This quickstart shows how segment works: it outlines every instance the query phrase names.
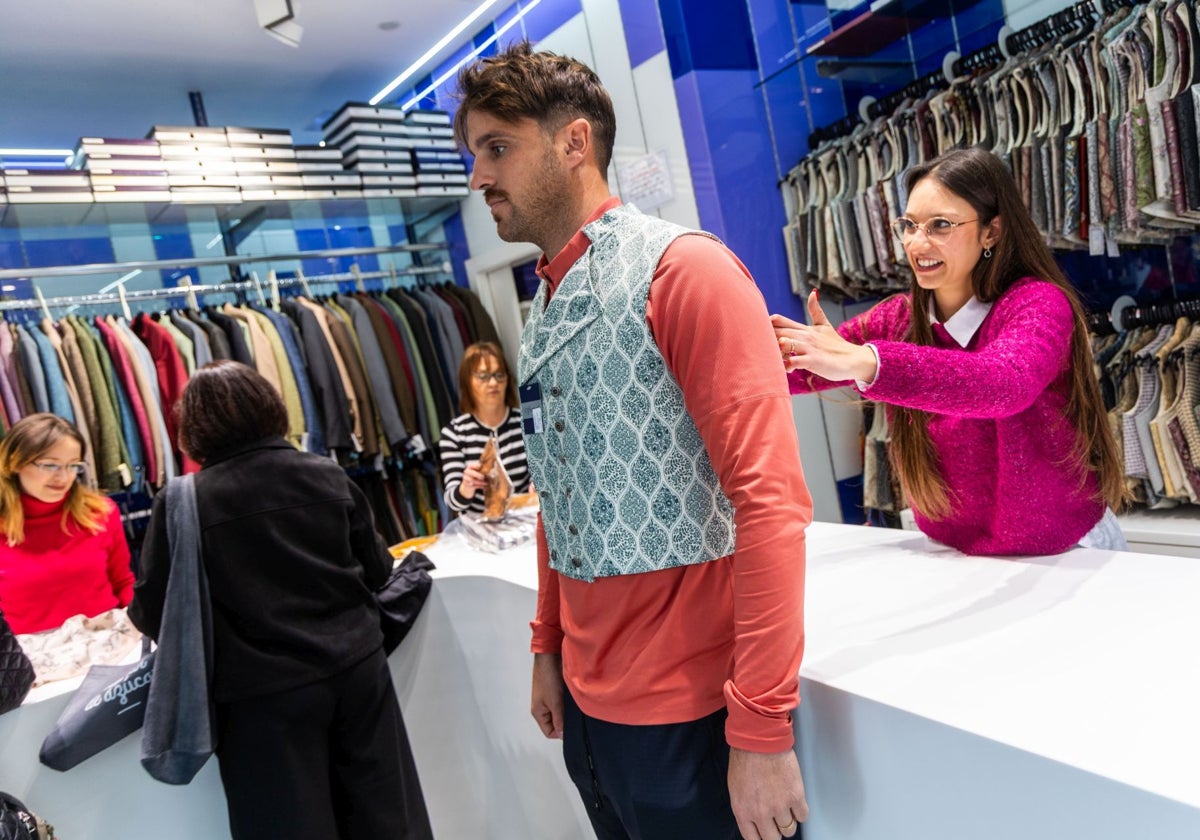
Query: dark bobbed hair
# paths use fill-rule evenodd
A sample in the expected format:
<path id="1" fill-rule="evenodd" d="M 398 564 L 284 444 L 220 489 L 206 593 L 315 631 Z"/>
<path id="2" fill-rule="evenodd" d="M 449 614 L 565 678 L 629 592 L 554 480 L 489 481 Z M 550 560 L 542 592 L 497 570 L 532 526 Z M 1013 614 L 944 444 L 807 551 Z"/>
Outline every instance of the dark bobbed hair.
<path id="1" fill-rule="evenodd" d="M 498 369 L 507 374 L 506 395 L 506 403 L 511 409 L 518 406 L 514 377 L 503 352 L 499 346 L 489 340 L 471 344 L 466 349 L 459 369 L 458 378 L 460 399 L 459 404 L 460 413 L 474 414 L 477 409 L 473 394 L 472 385 L 473 375 L 481 359 L 485 357 L 491 357 L 495 359 Z"/>
<path id="2" fill-rule="evenodd" d="M 1024 205 L 1011 172 L 995 154 L 981 147 L 953 150 L 929 161 L 910 168 L 904 178 L 909 192 L 925 178 L 931 178 L 973 207 L 982 230 L 998 217 L 1002 224 L 990 258 L 980 258 L 970 274 L 974 295 L 982 302 L 994 302 L 1020 278 L 1035 277 L 1058 286 L 1068 300 L 1074 315 L 1070 362 L 1071 385 L 1064 414 L 1076 429 L 1076 443 L 1067 457 L 1085 468 L 1080 480 L 1086 480 L 1087 471 L 1097 473 L 1100 497 L 1114 509 L 1121 509 L 1127 498 L 1123 467 L 1116 449 L 1096 377 L 1084 310 L 1077 294 L 1058 265 Z M 954 506 L 936 465 L 936 456 L 928 432 L 929 413 L 897 406 L 891 430 L 892 454 L 912 506 L 930 519 L 944 518 Z M 934 343 L 929 317 L 933 294 L 919 287 L 914 277 L 911 287 L 912 314 L 907 340 L 919 345 Z"/>
<path id="3" fill-rule="evenodd" d="M 270 437 L 286 435 L 288 427 L 287 412 L 280 393 L 260 374 L 244 364 L 228 360 L 218 360 L 202 366 L 190 380 L 179 403 L 179 442 L 183 450 L 197 462 L 204 463 L 216 453 Z"/>
<path id="4" fill-rule="evenodd" d="M 459 106 L 455 116 L 455 134 L 462 147 L 467 147 L 467 117 L 473 111 L 483 111 L 508 122 L 516 122 L 524 118 L 533 119 L 546 133 L 553 133 L 572 120 L 583 117 L 591 125 L 597 165 L 601 173 L 606 172 L 612 156 L 616 127 L 615 115 L 611 99 L 594 71 L 577 60 L 549 52 L 535 52 L 529 41 L 521 41 L 494 55 L 467 66 L 458 75 Z"/>

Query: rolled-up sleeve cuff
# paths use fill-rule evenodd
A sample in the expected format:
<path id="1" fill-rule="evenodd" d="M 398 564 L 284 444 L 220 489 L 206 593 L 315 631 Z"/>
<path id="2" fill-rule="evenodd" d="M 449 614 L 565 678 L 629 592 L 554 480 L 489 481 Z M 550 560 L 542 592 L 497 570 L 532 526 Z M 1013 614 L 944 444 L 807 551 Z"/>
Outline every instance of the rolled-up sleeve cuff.
<path id="1" fill-rule="evenodd" d="M 562 646 L 563 634 L 561 628 L 543 623 L 535 620 L 531 622 L 532 635 L 531 652 L 536 653 L 559 654 Z"/>
<path id="2" fill-rule="evenodd" d="M 724 691 L 728 713 L 726 724 L 726 740 L 731 747 L 753 752 L 766 753 L 776 753 L 792 749 L 794 745 L 792 707 L 775 709 L 761 707 L 753 703 L 740 692 L 731 681 L 726 681 Z"/>

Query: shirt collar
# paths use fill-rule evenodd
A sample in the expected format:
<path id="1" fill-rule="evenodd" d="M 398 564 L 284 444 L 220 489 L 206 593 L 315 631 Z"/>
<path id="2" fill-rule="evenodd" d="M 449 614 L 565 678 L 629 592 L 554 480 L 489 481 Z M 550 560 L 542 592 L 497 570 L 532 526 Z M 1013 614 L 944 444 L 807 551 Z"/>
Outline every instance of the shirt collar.
<path id="1" fill-rule="evenodd" d="M 607 212 L 621 204 L 621 200 L 613 195 L 601 203 L 584 222 L 580 229 L 551 260 L 543 253 L 539 259 L 536 268 L 537 274 L 549 284 L 551 293 L 555 290 L 572 265 L 584 254 L 591 243 L 582 228 L 597 220 Z"/>
<path id="2" fill-rule="evenodd" d="M 970 300 L 952 316 L 941 324 L 946 333 L 961 347 L 965 349 L 977 333 L 993 305 L 992 301 L 984 304 L 973 295 Z M 939 324 L 931 307 L 929 314 L 930 324 Z"/>

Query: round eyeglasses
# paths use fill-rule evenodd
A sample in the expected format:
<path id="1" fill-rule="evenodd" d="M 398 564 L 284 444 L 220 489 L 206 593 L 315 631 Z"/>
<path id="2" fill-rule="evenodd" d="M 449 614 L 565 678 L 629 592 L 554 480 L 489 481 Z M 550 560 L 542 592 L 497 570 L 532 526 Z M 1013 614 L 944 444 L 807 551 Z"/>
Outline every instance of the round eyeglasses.
<path id="1" fill-rule="evenodd" d="M 496 371 L 492 372 L 477 372 L 473 374 L 475 380 L 482 384 L 486 384 L 489 380 L 501 384 L 507 383 L 508 374 L 502 371 Z"/>
<path id="2" fill-rule="evenodd" d="M 923 223 L 918 223 L 902 216 L 891 223 L 891 228 L 896 239 L 902 243 L 906 243 L 911 240 L 918 230 L 922 230 L 926 238 L 933 242 L 938 243 L 946 242 L 956 228 L 979 220 L 973 219 L 956 222 L 940 217 L 934 217 Z"/>
<path id="3" fill-rule="evenodd" d="M 57 475 L 65 470 L 73 473 L 77 476 L 83 476 L 86 471 L 86 465 L 81 462 L 62 464 L 47 462 L 32 462 L 32 466 L 48 475 Z"/>

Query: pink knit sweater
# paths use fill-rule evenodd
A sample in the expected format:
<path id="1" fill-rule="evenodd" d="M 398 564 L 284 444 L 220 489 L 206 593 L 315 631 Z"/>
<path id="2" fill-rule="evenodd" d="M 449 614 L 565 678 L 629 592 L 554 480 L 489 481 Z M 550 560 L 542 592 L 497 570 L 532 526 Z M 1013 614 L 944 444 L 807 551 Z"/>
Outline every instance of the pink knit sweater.
<path id="1" fill-rule="evenodd" d="M 934 325 L 934 346 L 918 346 L 902 341 L 911 319 L 910 296 L 896 295 L 838 328 L 838 333 L 855 344 L 873 343 L 881 359 L 876 380 L 863 394 L 872 400 L 931 412 L 929 430 L 941 474 L 951 494 L 953 513 L 936 523 L 916 513 L 916 524 L 930 537 L 970 554 L 1027 555 L 1060 553 L 1076 544 L 1104 515 L 1096 474 L 1068 463 L 1076 432 L 1062 415 L 1068 394 L 1072 311 L 1066 298 L 1056 286 L 1031 277 L 1018 281 L 998 299 L 966 349 L 960 348 L 938 323 Z M 800 370 L 788 375 L 791 393 L 802 393 L 854 383 L 831 382 Z"/>

